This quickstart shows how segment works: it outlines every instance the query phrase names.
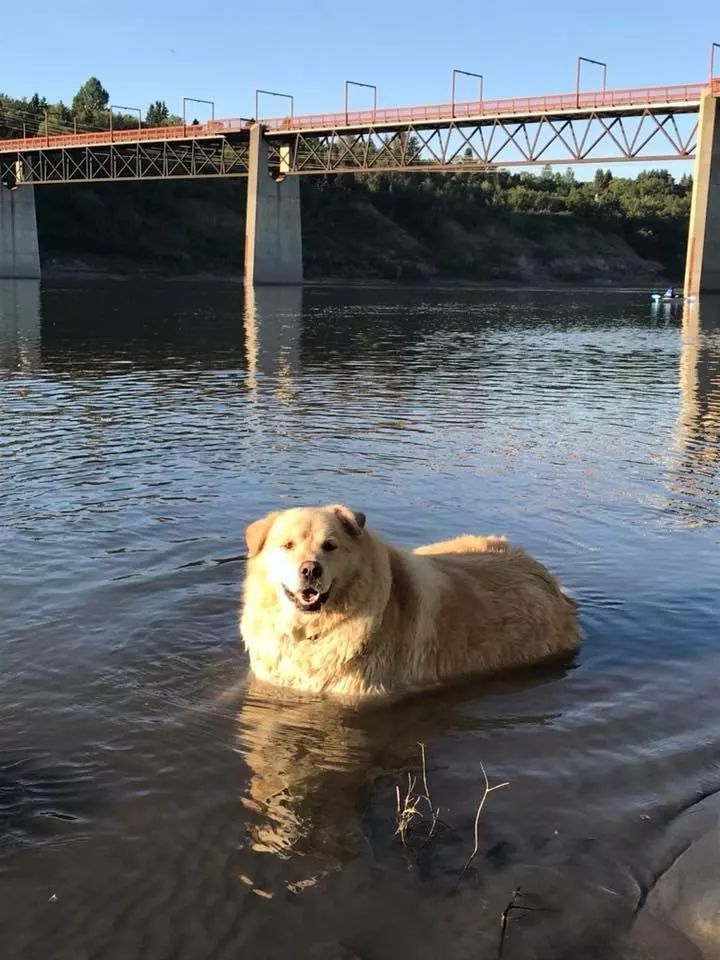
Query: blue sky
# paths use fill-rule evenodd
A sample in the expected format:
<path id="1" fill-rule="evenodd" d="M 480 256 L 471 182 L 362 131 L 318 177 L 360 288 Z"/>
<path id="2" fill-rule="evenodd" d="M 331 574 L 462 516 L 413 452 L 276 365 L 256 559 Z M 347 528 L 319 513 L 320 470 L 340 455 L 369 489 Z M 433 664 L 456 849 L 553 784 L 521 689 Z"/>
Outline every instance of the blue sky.
<path id="1" fill-rule="evenodd" d="M 448 98 L 451 67 L 484 72 L 486 98 L 551 93 L 574 89 L 575 58 L 579 54 L 608 62 L 608 87 L 698 81 L 706 76 L 709 42 L 720 39 L 720 4 L 712 0 L 697 0 L 686 13 L 677 3 L 628 0 L 492 3 L 458 1 L 450 5 L 434 0 L 345 4 L 336 0 L 320 0 L 310 4 L 277 0 L 274 4 L 220 0 L 205 4 L 127 0 L 124 4 L 46 0 L 41 6 L 13 4 L 3 19 L 3 49 L 0 64 L 0 90 L 15 96 L 43 92 L 49 99 L 70 101 L 78 86 L 90 75 L 99 76 L 115 103 L 146 108 L 151 99 L 165 99 L 174 111 L 183 95 L 216 100 L 217 116 L 251 115 L 254 111 L 254 89 L 259 86 L 294 93 L 297 113 L 341 109 L 345 79 L 377 83 L 380 106 L 444 101 Z M 458 99 L 474 99 L 476 88 L 469 79 L 459 87 Z M 265 101 L 264 115 L 284 114 L 284 104 Z M 365 107 L 369 93 L 355 91 L 352 106 Z M 588 89 L 600 81 L 587 72 Z"/>
<path id="2" fill-rule="evenodd" d="M 217 117 L 253 116 L 256 86 L 294 93 L 296 113 L 341 110 L 345 79 L 376 83 L 379 106 L 441 102 L 448 99 L 451 67 L 484 73 L 486 98 L 565 92 L 574 88 L 576 55 L 608 61 L 608 87 L 695 82 L 706 77 L 709 43 L 720 38 L 720 4 L 715 0 L 696 0 L 686 16 L 678 3 L 625 0 L 496 3 L 368 0 L 360 4 L 321 0 L 306 5 L 286 0 L 269 3 L 216 1 L 210 4 L 126 1 L 123 5 L 72 0 L 57 5 L 41 0 L 41 6 L 13 4 L 3 20 L 3 49 L 0 64 L 0 92 L 27 97 L 37 90 L 53 100 L 69 102 L 80 84 L 92 74 L 100 78 L 115 104 L 145 108 L 154 99 L 165 99 L 172 111 L 180 112 L 181 96 L 214 99 Z M 263 100 L 261 116 L 283 115 L 288 109 L 282 101 Z M 475 99 L 477 88 L 471 79 L 459 81 L 457 99 Z M 370 91 L 354 90 L 350 106 L 361 109 L 370 104 Z M 589 89 L 599 86 L 599 74 L 589 69 L 582 86 Z M 672 164 L 673 173 L 683 173 L 681 164 Z M 203 119 L 202 107 L 193 107 L 193 113 Z"/>

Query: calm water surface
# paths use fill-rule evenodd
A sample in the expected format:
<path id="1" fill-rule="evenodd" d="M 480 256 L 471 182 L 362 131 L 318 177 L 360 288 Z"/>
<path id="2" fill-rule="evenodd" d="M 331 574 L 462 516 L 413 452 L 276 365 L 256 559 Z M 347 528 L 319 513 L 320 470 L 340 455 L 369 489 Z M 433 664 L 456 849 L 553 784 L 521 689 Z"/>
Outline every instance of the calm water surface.
<path id="1" fill-rule="evenodd" d="M 506 958 L 617 957 L 632 916 L 658 871 L 653 846 L 676 814 L 720 787 L 720 304 L 652 314 L 645 295 L 369 290 L 261 291 L 245 304 L 240 289 L 219 284 L 105 282 L 48 284 L 0 281 L 0 957 L 9 960 L 228 960 L 232 958 L 490 958 L 498 952 L 500 914 L 518 887 L 531 911 L 512 912 L 503 949 Z M 251 683 L 235 627 L 245 524 L 271 507 L 341 500 L 367 512 L 369 524 L 399 544 L 411 545 L 468 531 L 503 533 L 531 550 L 558 574 L 579 600 L 585 641 L 574 663 L 419 697 L 392 706 L 351 709 L 322 701 L 270 697 Z M 430 792 L 442 818 L 431 838 L 419 822 L 405 849 L 395 836 L 395 786 L 419 766 L 418 741 L 425 744 Z M 493 782 L 511 782 L 490 796 L 480 819 L 478 854 L 464 874 L 482 784 L 481 762 Z"/>

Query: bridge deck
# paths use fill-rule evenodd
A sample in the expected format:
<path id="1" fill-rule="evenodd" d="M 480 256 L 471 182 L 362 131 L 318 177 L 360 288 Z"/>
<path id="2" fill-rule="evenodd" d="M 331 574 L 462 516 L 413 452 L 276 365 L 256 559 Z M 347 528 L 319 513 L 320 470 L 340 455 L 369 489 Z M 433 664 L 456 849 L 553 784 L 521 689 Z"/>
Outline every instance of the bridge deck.
<path id="1" fill-rule="evenodd" d="M 280 117 L 261 120 L 269 137 L 299 134 L 310 135 L 329 131 L 397 128 L 403 125 L 445 127 L 450 125 L 471 124 L 485 125 L 498 121 L 522 123 L 544 117 L 580 117 L 591 114 L 638 114 L 647 109 L 659 109 L 679 113 L 697 111 L 703 93 L 710 88 L 720 96 L 720 79 L 714 79 L 711 84 L 703 83 L 562 94 L 557 95 L 449 103 L 410 107 L 396 107 L 373 110 Z M 253 122 L 243 117 L 208 121 L 202 124 L 114 130 L 0 140 L 0 153 L 26 153 L 31 151 L 106 146 L 112 144 L 159 143 L 214 139 L 245 135 Z"/>

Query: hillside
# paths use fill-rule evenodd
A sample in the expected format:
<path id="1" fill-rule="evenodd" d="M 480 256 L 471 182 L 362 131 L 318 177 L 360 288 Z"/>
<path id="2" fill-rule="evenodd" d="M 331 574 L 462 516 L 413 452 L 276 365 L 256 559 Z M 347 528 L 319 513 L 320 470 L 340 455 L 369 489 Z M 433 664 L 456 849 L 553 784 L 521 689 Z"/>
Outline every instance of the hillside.
<path id="1" fill-rule="evenodd" d="M 635 181 L 614 180 L 601 195 L 589 184 L 550 174 L 541 177 L 488 174 L 303 179 L 302 190 L 305 271 L 308 278 L 415 280 L 444 279 L 529 283 L 548 282 L 614 282 L 651 283 L 681 274 L 689 201 L 689 185 L 678 186 L 663 172 L 645 176 L 645 197 Z M 167 274 L 213 272 L 240 276 L 244 235 L 245 184 L 241 181 L 187 182 L 52 186 L 36 189 L 42 260 L 46 269 L 130 272 L 144 271 Z M 622 209 L 628 195 L 641 208 L 633 214 Z M 657 209 L 660 201 L 669 201 L 669 210 Z M 549 176 L 557 189 L 547 190 Z"/>

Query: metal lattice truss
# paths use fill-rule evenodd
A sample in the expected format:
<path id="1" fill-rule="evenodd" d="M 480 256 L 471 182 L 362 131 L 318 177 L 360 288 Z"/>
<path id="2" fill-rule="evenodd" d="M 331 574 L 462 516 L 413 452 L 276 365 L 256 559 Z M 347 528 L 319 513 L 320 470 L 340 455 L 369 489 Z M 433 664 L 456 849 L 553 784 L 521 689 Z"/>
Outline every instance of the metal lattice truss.
<path id="1" fill-rule="evenodd" d="M 694 158 L 697 139 L 697 107 L 640 109 L 627 113 L 590 112 L 563 114 L 539 114 L 522 117 L 480 117 L 430 122 L 374 125 L 353 129 L 346 127 L 300 131 L 268 131 L 270 171 L 273 175 L 407 171 L 411 172 L 436 171 L 468 172 L 479 169 L 579 163 L 652 162 Z M 10 187 L 22 182 L 42 184 L 59 183 L 247 176 L 249 161 L 249 142 L 246 130 L 235 134 L 187 139 L 41 147 L 17 153 L 0 153 L 0 181 Z"/>
<path id="2" fill-rule="evenodd" d="M 369 128 L 351 132 L 341 129 L 272 138 L 271 161 L 282 168 L 281 143 L 291 158 L 287 173 L 304 174 L 385 171 L 452 171 L 545 164 L 596 163 L 690 159 L 694 156 L 697 138 L 697 114 L 647 109 L 633 116 L 590 114 L 582 116 L 559 116 L 542 115 L 524 120 L 490 119 L 471 122 L 458 120 L 442 127 L 405 125 L 397 130 Z"/>
<path id="3" fill-rule="evenodd" d="M 51 148 L 17 154 L 0 154 L 0 181 L 13 183 L 31 181 L 37 184 L 187 178 L 247 176 L 248 170 L 248 141 L 229 142 L 225 137 L 211 140 L 174 141 L 151 143 L 123 143 L 98 146 Z"/>

